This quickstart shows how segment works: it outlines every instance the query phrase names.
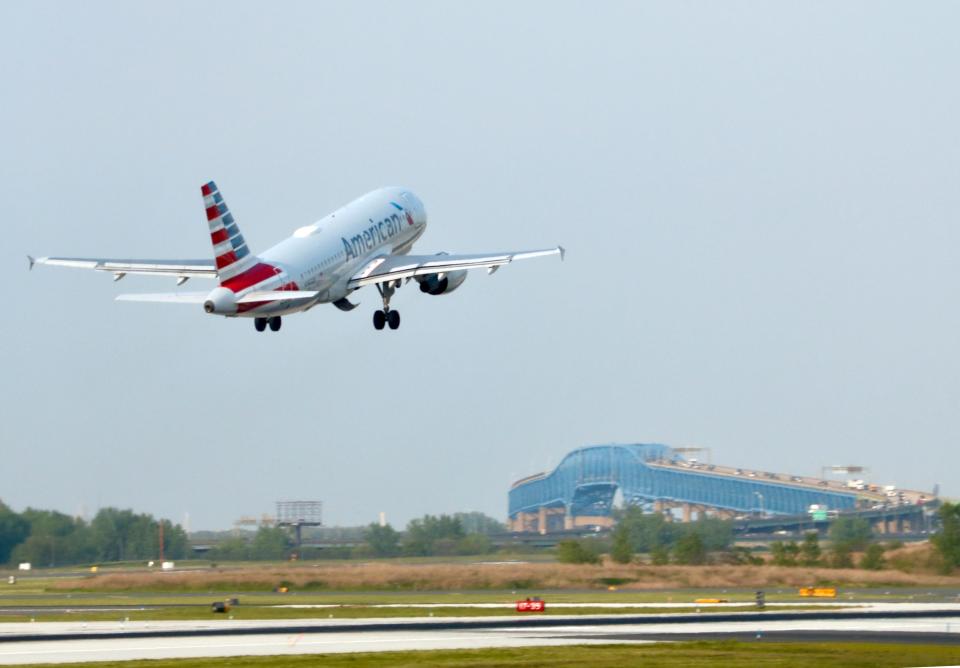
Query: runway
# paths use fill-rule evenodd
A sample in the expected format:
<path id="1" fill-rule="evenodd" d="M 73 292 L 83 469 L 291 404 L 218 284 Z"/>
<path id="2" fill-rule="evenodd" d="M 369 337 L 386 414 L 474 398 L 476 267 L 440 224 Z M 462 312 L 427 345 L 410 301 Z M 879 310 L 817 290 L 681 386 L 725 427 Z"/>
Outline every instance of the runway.
<path id="1" fill-rule="evenodd" d="M 0 665 L 165 658 L 220 657 L 244 655 L 280 655 L 411 650 L 465 649 L 584 644 L 641 643 L 695 639 L 730 638 L 759 641 L 853 640 L 883 642 L 933 642 L 960 645 L 960 606 L 925 604 L 885 604 L 878 609 L 841 611 L 653 615 L 450 618 L 419 618 L 399 620 L 297 620 L 247 621 L 197 621 L 118 623 L 111 622 L 89 623 L 67 622 L 0 624 Z"/>

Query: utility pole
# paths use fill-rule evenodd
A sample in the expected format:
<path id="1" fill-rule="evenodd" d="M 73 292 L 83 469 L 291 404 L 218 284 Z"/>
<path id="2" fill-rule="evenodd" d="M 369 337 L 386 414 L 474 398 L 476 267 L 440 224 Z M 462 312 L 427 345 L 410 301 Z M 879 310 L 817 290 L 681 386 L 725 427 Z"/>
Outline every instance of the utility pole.
<path id="1" fill-rule="evenodd" d="M 164 526 L 162 520 L 158 521 L 159 543 L 159 561 L 162 563 L 164 560 Z"/>

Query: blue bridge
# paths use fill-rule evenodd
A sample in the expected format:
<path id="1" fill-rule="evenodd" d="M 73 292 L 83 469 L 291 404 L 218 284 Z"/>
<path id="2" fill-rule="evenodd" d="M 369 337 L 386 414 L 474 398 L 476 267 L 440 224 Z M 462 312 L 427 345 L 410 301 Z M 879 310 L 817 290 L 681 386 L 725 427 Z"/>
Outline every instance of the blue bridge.
<path id="1" fill-rule="evenodd" d="M 509 517 L 512 530 L 545 532 L 588 526 L 610 526 L 614 500 L 619 492 L 625 504 L 639 505 L 653 512 L 670 512 L 678 508 L 686 522 L 696 515 L 710 514 L 725 517 L 747 514 L 774 515 L 802 515 L 814 504 L 834 510 L 848 510 L 883 501 L 883 495 L 875 491 L 853 489 L 838 481 L 796 476 L 719 466 L 685 458 L 668 446 L 657 444 L 610 445 L 585 446 L 569 453 L 553 471 L 533 475 L 515 482 L 509 491 Z"/>

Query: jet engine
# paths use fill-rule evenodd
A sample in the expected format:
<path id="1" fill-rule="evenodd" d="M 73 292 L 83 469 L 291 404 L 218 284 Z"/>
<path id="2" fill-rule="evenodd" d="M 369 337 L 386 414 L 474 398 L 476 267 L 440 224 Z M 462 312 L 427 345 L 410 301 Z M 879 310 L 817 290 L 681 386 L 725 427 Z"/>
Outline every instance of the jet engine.
<path id="1" fill-rule="evenodd" d="M 452 292 L 460 286 L 466 279 L 467 270 L 458 270 L 460 271 L 446 272 L 416 276 L 415 279 L 419 283 L 421 292 L 433 295 L 439 295 Z"/>
<path id="2" fill-rule="evenodd" d="M 207 297 L 203 305 L 205 312 L 209 314 L 228 315 L 236 314 L 237 310 L 236 296 L 230 289 L 219 287 L 211 291 Z"/>

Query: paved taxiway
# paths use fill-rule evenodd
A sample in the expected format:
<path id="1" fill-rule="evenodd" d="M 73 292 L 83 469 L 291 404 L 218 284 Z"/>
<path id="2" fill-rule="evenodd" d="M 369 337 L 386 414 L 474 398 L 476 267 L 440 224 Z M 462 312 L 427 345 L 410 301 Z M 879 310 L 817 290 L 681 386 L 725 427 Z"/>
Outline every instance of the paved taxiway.
<path id="1" fill-rule="evenodd" d="M 960 605 L 886 604 L 872 610 L 786 613 L 614 616 L 588 618 L 572 616 L 543 617 L 425 618 L 398 620 L 283 620 L 258 621 L 101 623 L 60 622 L 0 625 L 0 664 L 89 661 L 158 658 L 219 657 L 243 655 L 281 655 L 405 650 L 458 649 L 583 644 L 633 643 L 731 637 L 757 640 L 792 640 L 851 639 L 879 641 L 960 643 Z"/>

